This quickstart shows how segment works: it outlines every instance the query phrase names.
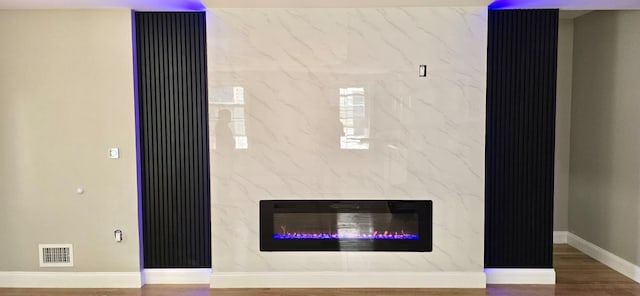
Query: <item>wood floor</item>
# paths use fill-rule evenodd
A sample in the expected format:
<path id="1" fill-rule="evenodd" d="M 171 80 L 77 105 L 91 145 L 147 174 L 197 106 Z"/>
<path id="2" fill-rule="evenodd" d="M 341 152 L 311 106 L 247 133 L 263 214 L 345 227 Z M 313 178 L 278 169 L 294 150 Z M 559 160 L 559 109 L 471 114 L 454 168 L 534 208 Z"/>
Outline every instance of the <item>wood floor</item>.
<path id="1" fill-rule="evenodd" d="M 538 285 L 490 285 L 485 289 L 210 289 L 206 286 L 147 285 L 141 289 L 6 289 L 0 288 L 0 296 L 34 296 L 38 295 L 63 296 L 110 296 L 114 295 L 131 296 L 200 296 L 204 295 L 221 296 L 310 296 L 357 296 L 361 295 L 380 296 L 454 295 L 463 296 L 488 295 L 516 295 L 520 296 L 547 295 L 609 295 L 613 296 L 640 295 L 640 284 L 635 282 L 567 245 L 554 245 L 554 265 L 556 272 L 557 284 L 548 286 Z"/>

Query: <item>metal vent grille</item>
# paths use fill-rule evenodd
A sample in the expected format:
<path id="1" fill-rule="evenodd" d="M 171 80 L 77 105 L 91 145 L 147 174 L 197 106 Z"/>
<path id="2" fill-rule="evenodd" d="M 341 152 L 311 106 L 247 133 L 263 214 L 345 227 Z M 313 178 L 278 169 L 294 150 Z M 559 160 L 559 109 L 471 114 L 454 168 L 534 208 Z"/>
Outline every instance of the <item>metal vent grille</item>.
<path id="1" fill-rule="evenodd" d="M 71 244 L 40 244 L 39 249 L 40 267 L 69 267 L 73 266 L 73 248 Z"/>

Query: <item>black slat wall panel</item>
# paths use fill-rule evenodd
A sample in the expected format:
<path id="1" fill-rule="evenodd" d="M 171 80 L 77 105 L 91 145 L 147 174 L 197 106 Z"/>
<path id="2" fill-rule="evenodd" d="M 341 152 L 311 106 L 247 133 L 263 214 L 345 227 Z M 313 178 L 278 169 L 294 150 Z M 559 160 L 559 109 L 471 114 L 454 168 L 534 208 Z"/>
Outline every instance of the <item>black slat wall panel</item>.
<path id="1" fill-rule="evenodd" d="M 210 190 L 207 94 L 206 28 L 204 12 L 135 12 L 135 31 L 137 75 L 139 135 L 141 160 L 142 200 L 142 220 L 144 263 L 145 268 L 202 268 L 211 267 L 210 201 Z"/>
<path id="2" fill-rule="evenodd" d="M 558 10 L 489 10 L 487 98 L 485 197 L 485 266 L 491 268 L 552 268 L 552 256 L 555 120 L 557 66 Z"/>

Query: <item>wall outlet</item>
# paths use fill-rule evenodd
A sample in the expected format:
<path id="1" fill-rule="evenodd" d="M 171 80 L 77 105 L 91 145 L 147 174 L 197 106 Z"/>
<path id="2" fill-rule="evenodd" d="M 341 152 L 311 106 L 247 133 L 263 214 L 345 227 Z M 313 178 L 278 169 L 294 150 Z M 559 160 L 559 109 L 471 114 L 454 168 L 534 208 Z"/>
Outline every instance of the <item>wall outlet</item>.
<path id="1" fill-rule="evenodd" d="M 426 77 L 427 75 L 427 65 L 420 65 L 419 68 L 419 77 Z"/>
<path id="2" fill-rule="evenodd" d="M 112 159 L 118 159 L 119 157 L 119 148 L 110 148 L 109 151 L 109 158 Z"/>

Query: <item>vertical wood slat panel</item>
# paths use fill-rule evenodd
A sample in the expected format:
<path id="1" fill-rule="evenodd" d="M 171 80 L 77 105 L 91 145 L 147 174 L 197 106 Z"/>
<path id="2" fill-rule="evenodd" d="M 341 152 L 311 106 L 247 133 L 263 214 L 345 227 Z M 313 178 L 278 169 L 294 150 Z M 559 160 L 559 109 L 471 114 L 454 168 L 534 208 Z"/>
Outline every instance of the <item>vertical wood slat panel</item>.
<path id="1" fill-rule="evenodd" d="M 200 12 L 135 12 L 135 24 L 138 94 L 138 106 L 142 188 L 142 225 L 145 268 L 202 268 L 211 267 L 211 253 L 208 124 L 205 14 Z"/>
<path id="2" fill-rule="evenodd" d="M 485 192 L 485 266 L 491 268 L 552 268 L 554 146 L 555 142 L 555 122 L 558 10 L 545 9 L 541 10 L 489 10 L 487 97 L 487 108 Z"/>

